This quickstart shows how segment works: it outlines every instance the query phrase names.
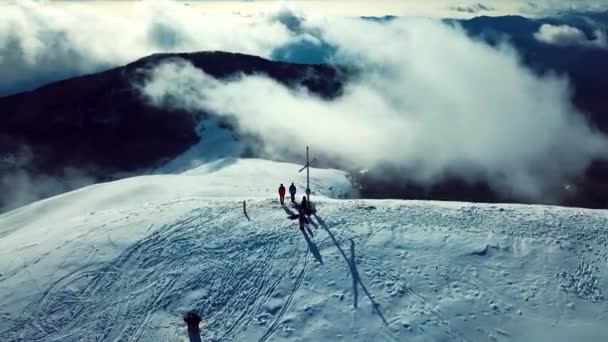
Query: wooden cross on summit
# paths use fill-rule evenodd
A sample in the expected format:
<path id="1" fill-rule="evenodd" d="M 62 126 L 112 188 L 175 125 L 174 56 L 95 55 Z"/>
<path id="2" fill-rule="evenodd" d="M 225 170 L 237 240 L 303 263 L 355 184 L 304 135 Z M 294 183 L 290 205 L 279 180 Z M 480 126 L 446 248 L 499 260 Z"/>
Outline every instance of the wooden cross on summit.
<path id="1" fill-rule="evenodd" d="M 306 150 L 306 164 L 298 171 L 301 172 L 305 169 L 307 170 L 307 186 L 306 190 L 307 200 L 310 201 L 310 195 L 311 193 L 309 180 L 310 172 L 310 167 L 315 161 L 316 163 L 316 158 L 314 158 L 311 162 L 309 159 L 309 148 L 307 145 Z"/>

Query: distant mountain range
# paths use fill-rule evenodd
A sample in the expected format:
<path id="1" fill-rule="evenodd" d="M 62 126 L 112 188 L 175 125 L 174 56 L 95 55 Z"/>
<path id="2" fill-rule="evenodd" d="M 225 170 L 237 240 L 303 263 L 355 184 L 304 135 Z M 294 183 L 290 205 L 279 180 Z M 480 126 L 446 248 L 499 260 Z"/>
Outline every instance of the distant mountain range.
<path id="1" fill-rule="evenodd" d="M 0 195 L 0 212 L 15 205 L 14 198 L 20 190 L 16 183 L 22 182 L 40 198 L 90 182 L 113 179 L 152 169 L 179 155 L 200 139 L 194 129 L 205 115 L 196 116 L 159 109 L 148 104 L 132 85 L 143 77 L 141 71 L 165 60 L 179 57 L 216 78 L 223 79 L 239 74 L 264 74 L 288 86 L 303 86 L 322 97 L 331 98 L 339 95 L 348 74 L 341 67 L 319 64 L 298 64 L 268 60 L 252 56 L 221 52 L 202 52 L 185 54 L 159 54 L 146 57 L 123 67 L 49 84 L 33 91 L 0 98 Z M 469 20 L 445 20 L 449 25 L 461 25 L 470 35 L 495 45 L 507 39 L 521 53 L 523 62 L 539 74 L 554 72 L 570 76 L 574 90 L 574 103 L 601 130 L 608 133 L 608 50 L 550 45 L 537 41 L 533 36 L 543 24 L 573 25 L 589 34 L 594 26 L 578 15 L 535 20 L 516 16 L 498 17 L 480 17 Z M 409 183 L 398 170 L 387 179 L 386 170 L 372 169 L 364 175 L 354 172 L 354 178 L 360 185 L 363 196 L 377 198 L 417 198 L 474 201 L 519 201 L 515 198 L 503 198 L 494 193 L 484 184 L 471 185 L 453 178 L 431 188 Z M 584 178 L 566 192 L 562 204 L 591 207 L 608 207 L 608 166 L 596 162 Z M 304 62 L 318 62 L 327 55 L 327 51 L 306 50 Z M 608 23 L 608 15 L 593 14 L 594 25 Z M 53 186 L 42 184 L 49 178 L 59 183 Z M 72 182 L 74 173 L 82 176 L 82 182 Z M 392 20 L 388 17 L 373 20 Z"/>

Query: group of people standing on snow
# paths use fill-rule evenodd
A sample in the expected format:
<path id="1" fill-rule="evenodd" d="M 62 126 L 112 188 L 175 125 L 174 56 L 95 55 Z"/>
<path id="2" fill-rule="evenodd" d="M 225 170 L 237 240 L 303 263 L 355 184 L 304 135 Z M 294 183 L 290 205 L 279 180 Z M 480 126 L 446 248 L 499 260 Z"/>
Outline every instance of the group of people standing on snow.
<path id="1" fill-rule="evenodd" d="M 298 214 L 293 214 L 290 218 L 294 219 L 298 218 L 300 222 L 300 229 L 304 229 L 304 225 L 308 223 L 308 218 L 314 212 L 312 204 L 308 200 L 306 196 L 303 196 L 302 200 L 298 209 Z M 280 184 L 279 191 L 280 202 L 283 207 L 285 205 L 284 200 L 285 202 L 286 189 L 283 184 Z M 295 204 L 295 196 L 297 192 L 297 189 L 293 182 L 289 187 L 289 193 L 291 197 L 291 203 Z"/>
<path id="2" fill-rule="evenodd" d="M 279 191 L 280 201 L 281 205 L 284 205 L 284 201 L 286 193 L 286 189 L 283 184 L 280 184 Z M 297 191 L 296 187 L 293 182 L 292 182 L 289 188 L 289 192 L 291 196 L 291 202 L 295 204 L 295 196 Z"/>

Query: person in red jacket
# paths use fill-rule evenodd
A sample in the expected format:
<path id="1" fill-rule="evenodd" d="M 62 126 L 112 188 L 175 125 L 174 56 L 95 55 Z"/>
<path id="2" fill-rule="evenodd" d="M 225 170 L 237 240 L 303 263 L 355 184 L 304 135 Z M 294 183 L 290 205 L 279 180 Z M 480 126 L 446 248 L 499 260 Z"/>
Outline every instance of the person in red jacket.
<path id="1" fill-rule="evenodd" d="M 279 188 L 279 192 L 280 200 L 281 205 L 284 205 L 284 200 L 286 192 L 286 190 L 283 184 L 281 184 Z"/>

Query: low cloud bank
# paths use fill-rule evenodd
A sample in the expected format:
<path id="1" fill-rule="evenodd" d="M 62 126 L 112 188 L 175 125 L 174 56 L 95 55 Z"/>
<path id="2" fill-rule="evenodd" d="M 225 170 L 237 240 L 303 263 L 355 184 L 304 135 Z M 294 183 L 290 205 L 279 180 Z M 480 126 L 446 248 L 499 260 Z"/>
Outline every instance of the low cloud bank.
<path id="1" fill-rule="evenodd" d="M 449 175 L 472 181 L 484 180 L 501 193 L 533 199 L 547 200 L 567 183 L 583 173 L 593 158 L 605 158 L 607 139 L 594 131 L 570 103 L 571 94 L 567 80 L 552 76 L 538 77 L 523 67 L 513 49 L 503 46 L 496 49 L 471 39 L 463 32 L 433 20 L 399 19 L 384 23 L 349 19 L 300 17 L 299 31 L 312 33 L 337 49 L 333 59 L 337 63 L 353 66 L 361 70 L 361 77 L 346 84 L 343 96 L 331 101 L 321 99 L 302 89 L 289 89 L 263 76 L 245 76 L 227 81 L 217 81 L 183 61 L 166 63 L 150 71 L 148 80 L 141 90 L 154 104 L 177 106 L 194 111 L 204 110 L 235 118 L 240 132 L 261 136 L 265 143 L 265 154 L 278 156 L 295 153 L 306 145 L 325 156 L 342 162 L 345 167 L 364 167 L 386 165 L 407 168 L 412 179 L 429 185 Z"/>
<path id="2" fill-rule="evenodd" d="M 161 52 L 184 52 L 212 50 L 247 53 L 268 58 L 275 47 L 284 44 L 289 38 L 289 31 L 278 22 L 254 22 L 237 16 L 207 15 L 190 10 L 182 4 L 170 1 L 153 1 L 133 2 L 132 16 L 102 15 L 96 5 L 62 7 L 43 2 L 37 2 L 24 0 L 0 6 L 0 87 L 0 96 L 32 89 L 49 82 L 95 72 L 122 65 L 151 54 Z"/>
<path id="3" fill-rule="evenodd" d="M 481 12 L 488 12 L 496 10 L 491 6 L 487 6 L 481 3 L 472 3 L 474 4 L 466 5 L 461 5 L 452 7 L 451 9 L 458 12 L 461 12 L 473 14 Z"/>
<path id="4" fill-rule="evenodd" d="M 378 21 L 328 17 L 284 10 L 270 15 L 247 18 L 232 16 L 208 16 L 175 2 L 163 1 L 136 2 L 137 16 L 132 18 L 103 16 L 83 6 L 66 9 L 28 1 L 19 1 L 0 10 L 0 95 L 33 88 L 51 80 L 78 75 L 124 64 L 156 52 L 219 50 L 270 57 L 279 55 L 289 60 L 295 54 L 324 52 L 326 61 L 358 69 L 361 76 L 346 83 L 343 95 L 331 101 L 324 100 L 301 89 L 290 89 L 263 76 L 243 76 L 219 82 L 180 60 L 151 69 L 146 83 L 139 85 L 150 101 L 160 106 L 176 106 L 194 111 L 207 110 L 233 119 L 240 133 L 259 136 L 264 142 L 264 154 L 280 158 L 296 154 L 307 144 L 325 159 L 331 158 L 346 168 L 367 168 L 382 164 L 405 168 L 412 179 L 429 185 L 450 175 L 473 181 L 485 181 L 499 192 L 534 199 L 546 200 L 565 184 L 580 176 L 594 158 L 605 158 L 608 145 L 605 136 L 593 130 L 571 103 L 571 92 L 567 79 L 554 76 L 539 77 L 522 65 L 516 52 L 508 46 L 491 47 L 466 35 L 463 31 L 434 20 L 400 18 L 388 21 Z M 580 34 L 567 29 L 550 27 L 538 32 L 547 42 L 580 41 Z M 589 44 L 602 45 L 603 38 L 598 35 Z"/>
<path id="5" fill-rule="evenodd" d="M 591 48 L 608 49 L 608 41 L 606 36 L 606 32 L 600 29 L 594 30 L 593 37 L 588 37 L 587 34 L 578 28 L 566 25 L 555 25 L 545 24 L 540 27 L 539 31 L 534 34 L 535 39 L 542 43 L 564 47 L 573 46 Z"/>
<path id="6" fill-rule="evenodd" d="M 6 211 L 43 199 L 95 183 L 95 178 L 89 176 L 77 169 L 66 168 L 60 175 L 50 175 L 38 173 L 34 174 L 22 169 L 18 169 L 7 173 L 3 173 L 0 177 L 0 188 L 2 192 L 0 199 L 0 214 Z"/>
<path id="7" fill-rule="evenodd" d="M 14 0 L 6 2 L 0 1 L 0 86 L 0 96 L 31 90 L 47 83 L 123 65 L 150 54 L 162 52 L 186 52 L 216 50 L 244 53 L 283 60 L 302 62 L 322 62 L 334 48 L 317 39 L 315 32 L 295 33 L 298 21 L 286 22 L 292 17 L 281 15 L 280 6 L 276 8 L 277 13 L 261 13 L 242 15 L 205 14 L 203 9 L 196 6 L 184 6 L 183 2 L 164 0 L 148 0 L 124 3 L 112 10 L 108 9 L 118 5 L 102 5 L 94 4 L 78 5 L 44 1 Z M 591 10 L 608 6 L 608 0 L 592 1 L 578 1 L 574 4 L 566 4 L 562 1 L 545 0 L 532 2 L 524 1 L 509 2 L 499 1 L 478 2 L 473 0 L 460 2 L 457 7 L 450 1 L 428 4 L 429 8 L 434 8 L 448 16 L 452 13 L 494 12 L 504 14 L 552 14 L 566 10 Z M 561 41 L 564 33 L 555 32 L 557 28 L 549 28 L 539 34 L 545 42 Z M 605 33 L 598 32 L 597 39 L 589 41 L 589 46 L 605 46 Z M 296 1 L 287 4 L 292 7 L 298 6 Z M 574 33 L 576 39 L 581 38 L 580 33 Z M 411 5 L 416 9 L 424 5 Z"/>
<path id="8" fill-rule="evenodd" d="M 91 184 L 95 183 L 95 178 L 87 174 L 83 171 L 67 167 L 54 175 L 50 175 L 40 172 L 34 171 L 31 167 L 33 156 L 32 152 L 25 146 L 21 146 L 16 153 L 4 153 L 0 154 L 0 195 L 0 214 L 4 212 L 35 201 Z"/>

